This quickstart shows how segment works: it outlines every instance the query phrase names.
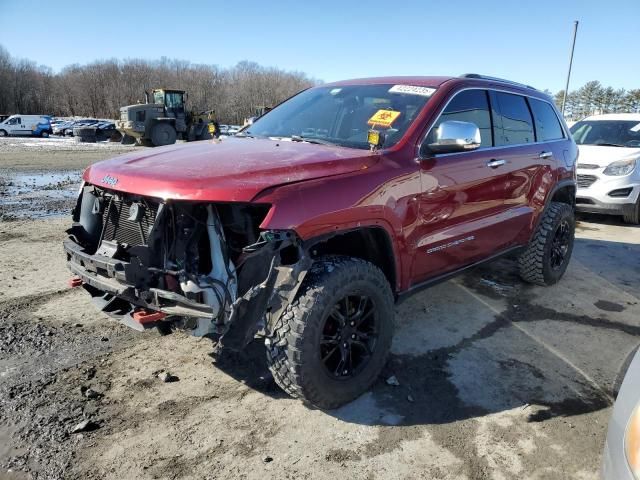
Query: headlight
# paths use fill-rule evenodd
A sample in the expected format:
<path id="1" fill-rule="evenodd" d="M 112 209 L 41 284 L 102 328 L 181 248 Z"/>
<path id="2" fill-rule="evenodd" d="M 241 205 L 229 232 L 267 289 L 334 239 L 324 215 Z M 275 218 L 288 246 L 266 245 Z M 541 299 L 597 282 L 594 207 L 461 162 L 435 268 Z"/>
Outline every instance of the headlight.
<path id="1" fill-rule="evenodd" d="M 636 407 L 626 428 L 624 445 L 625 447 L 625 453 L 628 464 L 636 479 L 640 479 L 640 412 L 637 407 Z"/>
<path id="2" fill-rule="evenodd" d="M 605 175 L 616 176 L 620 176 L 630 174 L 634 169 L 636 165 L 636 159 L 631 160 L 627 160 L 619 161 L 614 162 L 607 166 L 603 172 Z"/>

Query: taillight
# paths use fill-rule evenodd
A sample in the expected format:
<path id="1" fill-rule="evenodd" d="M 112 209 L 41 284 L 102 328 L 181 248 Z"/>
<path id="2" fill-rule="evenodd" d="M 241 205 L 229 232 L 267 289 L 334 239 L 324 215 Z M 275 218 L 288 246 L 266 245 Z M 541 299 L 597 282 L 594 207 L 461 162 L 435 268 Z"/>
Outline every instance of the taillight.
<path id="1" fill-rule="evenodd" d="M 628 464 L 636 479 L 640 480 L 640 409 L 636 406 L 630 419 L 625 434 L 625 439 L 624 443 L 625 447 L 625 453 Z"/>

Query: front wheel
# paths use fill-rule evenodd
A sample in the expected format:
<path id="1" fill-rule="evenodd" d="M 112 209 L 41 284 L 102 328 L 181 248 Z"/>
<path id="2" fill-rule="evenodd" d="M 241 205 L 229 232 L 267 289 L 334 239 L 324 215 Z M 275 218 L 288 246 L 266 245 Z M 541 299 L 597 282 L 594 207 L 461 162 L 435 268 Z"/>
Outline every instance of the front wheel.
<path id="1" fill-rule="evenodd" d="M 151 140 L 154 146 L 162 146 L 174 144 L 176 142 L 177 134 L 175 128 L 171 124 L 165 123 L 158 123 L 152 128 L 151 135 Z"/>
<path id="2" fill-rule="evenodd" d="M 624 222 L 631 224 L 636 224 L 634 225 L 640 224 L 640 195 L 637 201 L 629 210 L 624 213 L 623 218 Z"/>
<path id="3" fill-rule="evenodd" d="M 314 263 L 304 280 L 294 301 L 287 308 L 277 322 L 271 336 L 266 340 L 268 364 L 276 383 L 289 394 L 317 407 L 327 409 L 336 408 L 356 398 L 367 390 L 375 381 L 384 366 L 390 349 L 393 327 L 393 297 L 389 283 L 381 270 L 369 262 L 355 258 L 336 256 L 324 258 Z"/>
<path id="4" fill-rule="evenodd" d="M 572 254 L 575 232 L 575 219 L 573 206 L 564 203 L 552 202 L 546 210 L 527 248 L 519 257 L 519 269 L 521 278 L 530 283 L 543 286 L 552 285 L 559 281 L 565 272 Z"/>
<path id="5" fill-rule="evenodd" d="M 4 130 L 0 130 L 0 137 L 7 137 L 8 135 L 6 131 Z"/>

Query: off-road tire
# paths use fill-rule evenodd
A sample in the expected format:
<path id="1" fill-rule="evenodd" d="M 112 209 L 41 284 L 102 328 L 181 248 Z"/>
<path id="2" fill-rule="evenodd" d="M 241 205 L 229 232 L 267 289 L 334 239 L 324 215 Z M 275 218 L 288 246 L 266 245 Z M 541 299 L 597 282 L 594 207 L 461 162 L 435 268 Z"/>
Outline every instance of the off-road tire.
<path id="1" fill-rule="evenodd" d="M 635 205 L 628 210 L 624 212 L 623 217 L 624 222 L 630 224 L 636 224 L 634 225 L 640 224 L 640 196 Z"/>
<path id="2" fill-rule="evenodd" d="M 149 147 L 153 147 L 154 145 L 152 140 L 147 138 L 137 138 L 135 141 L 135 143 L 139 146 Z"/>
<path id="3" fill-rule="evenodd" d="M 126 134 L 122 134 L 122 136 L 120 140 L 120 143 L 123 145 L 132 145 L 136 143 L 136 141 L 135 137 Z"/>
<path id="4" fill-rule="evenodd" d="M 201 134 L 196 137 L 196 140 L 199 141 L 212 139 L 213 137 L 206 127 Z"/>
<path id="5" fill-rule="evenodd" d="M 294 301 L 288 306 L 276 323 L 271 336 L 265 342 L 267 349 L 267 363 L 276 382 L 286 393 L 318 408 L 329 409 L 336 408 L 356 398 L 370 388 L 377 378 L 385 364 L 391 344 L 393 330 L 394 302 L 390 285 L 381 270 L 374 265 L 362 259 L 340 256 L 329 256 L 315 262 L 305 278 Z M 325 370 L 320 357 L 319 342 L 322 327 L 332 308 L 343 296 L 365 294 L 370 297 L 378 315 L 378 336 L 376 345 L 368 361 L 360 372 L 347 380 L 333 378 Z"/>
<path id="6" fill-rule="evenodd" d="M 565 272 L 571 257 L 574 242 L 575 226 L 575 216 L 573 207 L 568 204 L 557 202 L 552 202 L 545 211 L 541 220 L 530 242 L 523 253 L 518 258 L 520 276 L 524 281 L 541 286 L 553 285 L 558 282 Z M 559 226 L 563 221 L 567 221 L 570 229 L 570 239 L 568 247 L 563 263 L 556 269 L 551 268 L 551 254 L 553 238 Z"/>
<path id="7" fill-rule="evenodd" d="M 76 142 L 81 143 L 95 143 L 97 139 L 96 136 L 96 127 L 77 127 L 73 129 L 73 135 L 75 138 Z"/>
<path id="8" fill-rule="evenodd" d="M 151 140 L 154 146 L 163 146 L 170 145 L 175 143 L 177 138 L 177 133 L 174 127 L 167 123 L 158 123 L 153 126 L 151 133 Z"/>

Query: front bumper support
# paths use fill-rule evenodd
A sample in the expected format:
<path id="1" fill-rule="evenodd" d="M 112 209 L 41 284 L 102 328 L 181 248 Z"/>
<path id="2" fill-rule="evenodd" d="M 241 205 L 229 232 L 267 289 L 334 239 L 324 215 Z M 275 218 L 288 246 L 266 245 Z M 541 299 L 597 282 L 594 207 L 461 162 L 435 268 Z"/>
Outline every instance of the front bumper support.
<path id="1" fill-rule="evenodd" d="M 209 305 L 195 302 L 174 292 L 151 287 L 148 291 L 142 292 L 133 285 L 127 282 L 126 273 L 128 262 L 96 254 L 92 255 L 85 252 L 83 248 L 70 239 L 63 241 L 63 247 L 67 256 L 68 268 L 76 275 L 81 278 L 84 283 L 92 288 L 90 292 L 94 298 L 103 297 L 100 293 L 119 298 L 137 306 L 162 312 L 171 315 L 200 318 L 213 316 L 212 309 Z M 99 308 L 107 313 L 114 300 L 110 298 L 103 298 L 104 302 L 100 302 Z"/>

